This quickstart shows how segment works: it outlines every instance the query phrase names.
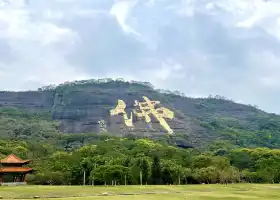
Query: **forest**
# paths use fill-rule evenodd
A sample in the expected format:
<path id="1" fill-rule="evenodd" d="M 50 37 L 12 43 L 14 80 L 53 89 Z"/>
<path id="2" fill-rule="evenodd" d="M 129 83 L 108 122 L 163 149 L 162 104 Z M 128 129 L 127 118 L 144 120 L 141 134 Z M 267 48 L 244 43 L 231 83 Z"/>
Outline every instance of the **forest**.
<path id="1" fill-rule="evenodd" d="M 6 140 L 2 139 L 0 142 L 0 156 L 2 158 L 9 154 L 14 153 L 22 158 L 30 158 L 34 160 L 30 165 L 37 171 L 27 177 L 29 184 L 58 185 L 102 185 L 157 184 L 199 184 L 203 183 L 207 184 L 220 183 L 224 184 L 245 182 L 256 183 L 279 183 L 280 179 L 280 150 L 264 148 L 251 149 L 245 148 L 233 148 L 224 141 L 218 141 L 208 146 L 208 151 L 200 152 L 194 148 L 184 149 L 180 148 L 146 138 L 139 139 L 133 138 L 121 138 L 102 135 L 104 136 L 92 137 L 90 143 L 80 148 L 69 150 L 58 147 L 46 142 L 38 142 L 30 140 Z M 78 139 L 70 136 L 60 138 L 59 143 L 67 146 L 71 140 Z"/>

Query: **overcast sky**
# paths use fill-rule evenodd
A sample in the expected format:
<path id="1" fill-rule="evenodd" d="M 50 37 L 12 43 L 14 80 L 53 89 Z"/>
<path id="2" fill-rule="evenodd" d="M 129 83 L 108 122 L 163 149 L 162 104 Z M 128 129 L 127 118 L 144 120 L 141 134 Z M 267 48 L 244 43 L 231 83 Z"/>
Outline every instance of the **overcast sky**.
<path id="1" fill-rule="evenodd" d="M 122 77 L 128 80 L 149 81 L 158 88 L 175 90 L 179 90 L 190 96 L 198 97 L 218 94 L 246 104 L 255 104 L 266 111 L 280 113 L 280 0 L 275 0 L 0 0 L 0 90 L 20 90 L 35 89 L 43 85 L 56 84 L 66 81 L 81 79 L 110 77 L 115 78 Z"/>

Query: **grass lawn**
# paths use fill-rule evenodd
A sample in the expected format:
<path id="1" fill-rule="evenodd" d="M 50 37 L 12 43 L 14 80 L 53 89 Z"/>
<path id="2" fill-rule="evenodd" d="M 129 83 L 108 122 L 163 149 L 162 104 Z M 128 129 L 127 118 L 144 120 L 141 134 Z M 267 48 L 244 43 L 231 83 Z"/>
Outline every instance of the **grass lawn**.
<path id="1" fill-rule="evenodd" d="M 33 198 L 35 195 L 45 199 L 54 197 L 58 200 L 80 200 L 136 200 L 182 200 L 186 199 L 193 200 L 248 200 L 280 200 L 280 185 L 274 184 L 275 185 L 255 184 L 231 184 L 229 185 L 196 185 L 174 186 L 109 186 L 105 187 L 79 186 L 30 186 L 0 187 L 0 195 L 4 199 L 24 199 Z M 103 194 L 104 192 L 108 192 L 108 196 L 97 196 Z"/>

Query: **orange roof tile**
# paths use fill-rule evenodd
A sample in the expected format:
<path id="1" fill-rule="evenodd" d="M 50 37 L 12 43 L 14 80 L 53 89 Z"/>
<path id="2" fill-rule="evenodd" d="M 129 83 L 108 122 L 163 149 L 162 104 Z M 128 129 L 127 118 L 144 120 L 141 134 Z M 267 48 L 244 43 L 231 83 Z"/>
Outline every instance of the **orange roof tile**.
<path id="1" fill-rule="evenodd" d="M 17 157 L 16 155 L 12 154 L 8 156 L 0 161 L 0 163 L 26 163 L 32 161 L 30 160 L 23 160 Z"/>
<path id="2" fill-rule="evenodd" d="M 16 167 L 3 167 L 5 168 L 0 168 L 0 173 L 3 172 L 1 173 L 8 172 L 29 172 L 34 170 L 31 168 Z"/>

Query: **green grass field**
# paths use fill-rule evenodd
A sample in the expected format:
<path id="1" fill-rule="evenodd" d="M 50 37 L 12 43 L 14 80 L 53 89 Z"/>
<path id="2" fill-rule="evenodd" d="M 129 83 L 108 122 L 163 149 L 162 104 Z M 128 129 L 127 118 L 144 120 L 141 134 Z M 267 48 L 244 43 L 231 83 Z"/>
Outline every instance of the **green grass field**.
<path id="1" fill-rule="evenodd" d="M 0 187 L 0 195 L 4 199 L 29 199 L 38 196 L 43 199 L 54 198 L 58 200 L 65 200 L 63 199 L 74 200 L 129 200 L 182 200 L 186 199 L 193 200 L 257 200 L 280 200 L 280 185 L 274 184 L 276 185 L 236 184 L 231 184 L 229 185 L 197 185 L 175 186 L 116 186 L 100 187 L 84 186 L 86 187 L 78 186 L 28 186 L 6 187 Z M 109 196 L 99 196 L 106 192 Z"/>

